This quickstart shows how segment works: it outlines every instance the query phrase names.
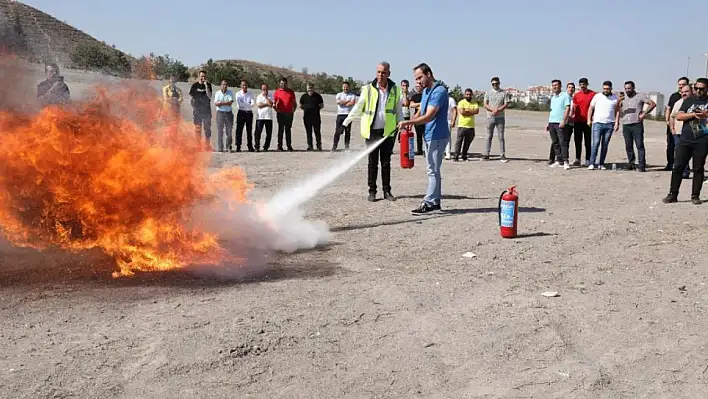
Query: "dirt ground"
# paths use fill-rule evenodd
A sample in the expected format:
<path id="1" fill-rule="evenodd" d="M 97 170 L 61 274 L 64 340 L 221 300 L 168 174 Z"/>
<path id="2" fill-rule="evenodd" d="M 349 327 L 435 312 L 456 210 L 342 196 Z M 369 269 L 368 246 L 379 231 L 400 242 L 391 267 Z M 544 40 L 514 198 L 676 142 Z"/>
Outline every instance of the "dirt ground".
<path id="1" fill-rule="evenodd" d="M 561 398 L 708 397 L 708 367 L 705 259 L 705 210 L 688 202 L 690 183 L 685 180 L 678 204 L 664 205 L 661 200 L 668 190 L 669 173 L 660 171 L 665 163 L 663 124 L 647 122 L 648 173 L 551 169 L 545 164 L 550 141 L 543 131 L 546 114 L 511 111 L 507 117 L 507 155 L 512 161 L 443 163 L 443 213 L 427 217 L 410 216 L 428 184 L 422 158 L 412 170 L 403 170 L 394 162 L 392 187 L 399 201 L 367 203 L 366 160 L 360 163 L 305 206 L 309 218 L 327 220 L 335 236 L 331 245 L 289 255 L 273 254 L 267 267 L 232 282 L 180 273 L 111 279 L 112 262 L 98 253 L 72 255 L 5 248 L 0 255 L 0 396 L 10 398 L 345 398 Z M 242 165 L 256 186 L 256 196 L 272 193 L 281 185 L 310 175 L 343 153 L 297 153 L 214 154 L 212 166 Z M 496 206 L 500 192 L 512 183 L 520 190 L 520 238 L 508 240 L 499 237 Z M 329 148 L 334 125 L 333 107 L 328 104 L 323 125 L 325 148 Z M 613 137 L 608 162 L 624 162 L 623 143 L 620 135 Z M 306 148 L 300 115 L 296 117 L 294 140 L 297 151 Z M 483 147 L 484 133 L 479 131 L 470 151 L 478 154 Z M 558 291 L 559 297 L 543 297 L 545 291 Z M 364 142 L 355 132 L 354 149 Z M 496 137 L 492 154 L 499 154 Z M 469 250 L 476 258 L 461 257 Z"/>

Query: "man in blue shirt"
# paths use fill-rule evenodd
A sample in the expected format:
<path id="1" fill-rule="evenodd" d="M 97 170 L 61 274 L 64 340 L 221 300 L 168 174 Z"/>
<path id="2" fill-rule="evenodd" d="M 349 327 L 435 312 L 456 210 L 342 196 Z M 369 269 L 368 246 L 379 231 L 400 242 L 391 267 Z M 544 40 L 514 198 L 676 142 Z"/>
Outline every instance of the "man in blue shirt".
<path id="1" fill-rule="evenodd" d="M 550 111 L 547 129 L 550 135 L 555 153 L 555 161 L 550 167 L 558 167 L 563 165 L 564 169 L 570 169 L 569 158 L 569 135 L 565 134 L 566 128 L 566 123 L 570 114 L 570 109 L 572 101 L 570 96 L 565 92 L 561 92 L 562 84 L 560 80 L 556 79 L 552 81 L 552 93 L 550 104 Z"/>
<path id="2" fill-rule="evenodd" d="M 421 215 L 441 210 L 441 166 L 445 149 L 449 141 L 450 133 L 447 119 L 449 102 L 448 90 L 439 82 L 435 80 L 431 68 L 423 62 L 414 68 L 414 78 L 423 90 L 419 114 L 407 121 L 399 122 L 399 129 L 410 127 L 420 124 L 425 124 L 424 143 L 427 171 L 429 178 L 427 193 L 419 207 L 410 212 L 415 215 Z"/>

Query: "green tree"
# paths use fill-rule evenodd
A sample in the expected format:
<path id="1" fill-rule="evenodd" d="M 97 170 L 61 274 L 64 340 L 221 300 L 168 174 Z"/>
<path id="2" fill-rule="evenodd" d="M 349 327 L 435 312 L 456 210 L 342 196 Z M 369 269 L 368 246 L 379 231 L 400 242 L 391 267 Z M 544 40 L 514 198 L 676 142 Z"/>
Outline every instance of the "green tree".
<path id="1" fill-rule="evenodd" d="M 449 90 L 449 95 L 457 102 L 459 102 L 464 97 L 464 93 L 460 85 L 456 85 L 452 90 Z"/>
<path id="2" fill-rule="evenodd" d="M 98 71 L 103 73 L 125 77 L 130 76 L 132 72 L 132 67 L 130 61 L 126 55 L 122 52 L 103 45 L 99 43 L 91 43 L 77 46 L 70 54 L 71 67 L 79 69 Z"/>

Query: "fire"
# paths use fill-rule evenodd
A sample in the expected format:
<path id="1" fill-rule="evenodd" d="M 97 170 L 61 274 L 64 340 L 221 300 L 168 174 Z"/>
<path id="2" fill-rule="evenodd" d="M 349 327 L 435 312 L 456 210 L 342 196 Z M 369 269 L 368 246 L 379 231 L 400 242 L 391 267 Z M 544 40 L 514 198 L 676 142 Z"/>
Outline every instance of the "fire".
<path id="1" fill-rule="evenodd" d="M 208 156 L 201 152 L 192 127 L 166 115 L 157 95 L 126 88 L 110 89 L 98 88 L 92 100 L 66 107 L 50 106 L 33 115 L 0 110 L 0 230 L 13 244 L 41 249 L 57 247 L 73 251 L 99 248 L 116 259 L 118 270 L 113 277 L 130 276 L 139 271 L 161 271 L 177 269 L 190 264 L 219 264 L 230 256 L 220 243 L 217 235 L 209 232 L 194 213 L 195 206 L 208 204 L 218 195 L 234 207 L 248 202 L 247 195 L 251 187 L 241 169 L 227 169 L 212 175 L 207 174 Z"/>

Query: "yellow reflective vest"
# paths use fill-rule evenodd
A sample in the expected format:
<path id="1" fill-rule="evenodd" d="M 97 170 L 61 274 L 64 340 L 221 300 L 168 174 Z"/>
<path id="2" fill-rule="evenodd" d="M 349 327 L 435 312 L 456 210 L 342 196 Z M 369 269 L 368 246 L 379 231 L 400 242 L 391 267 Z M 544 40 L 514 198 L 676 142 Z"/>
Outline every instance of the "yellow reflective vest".
<path id="1" fill-rule="evenodd" d="M 362 87 L 361 98 L 363 105 L 361 120 L 361 136 L 367 140 L 370 136 L 370 130 L 376 116 L 379 98 L 379 92 L 376 80 Z M 398 121 L 397 118 L 397 108 L 401 99 L 401 90 L 393 81 L 389 79 L 387 88 L 389 93 L 385 107 L 385 118 L 384 137 L 392 136 L 396 133 Z"/>

